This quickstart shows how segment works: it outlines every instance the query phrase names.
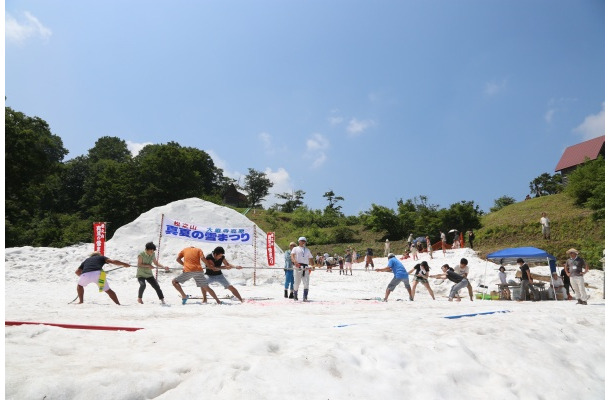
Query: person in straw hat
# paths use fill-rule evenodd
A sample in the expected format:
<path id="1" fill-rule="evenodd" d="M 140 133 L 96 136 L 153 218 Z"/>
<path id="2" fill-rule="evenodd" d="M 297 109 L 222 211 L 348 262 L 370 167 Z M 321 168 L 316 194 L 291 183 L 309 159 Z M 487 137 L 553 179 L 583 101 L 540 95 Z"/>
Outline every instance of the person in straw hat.
<path id="1" fill-rule="evenodd" d="M 566 273 L 570 278 L 570 282 L 575 292 L 575 296 L 577 300 L 577 304 L 587 305 L 587 300 L 591 297 L 587 294 L 584 281 L 584 275 L 589 271 L 589 267 L 585 260 L 580 257 L 577 250 L 573 248 L 566 251 L 569 257 L 564 266 Z"/>

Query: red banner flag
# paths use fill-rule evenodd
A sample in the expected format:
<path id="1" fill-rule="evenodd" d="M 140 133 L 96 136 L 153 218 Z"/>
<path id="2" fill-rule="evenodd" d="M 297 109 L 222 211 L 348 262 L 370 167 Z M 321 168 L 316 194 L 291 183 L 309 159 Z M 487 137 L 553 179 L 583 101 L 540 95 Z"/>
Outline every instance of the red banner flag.
<path id="1" fill-rule="evenodd" d="M 273 232 L 268 232 L 267 235 L 267 253 L 268 265 L 272 267 L 275 263 L 275 233 Z"/>
<path id="2" fill-rule="evenodd" d="M 98 251 L 100 254 L 104 255 L 105 244 L 106 230 L 105 222 L 95 222 L 93 225 L 94 247 L 94 251 Z"/>

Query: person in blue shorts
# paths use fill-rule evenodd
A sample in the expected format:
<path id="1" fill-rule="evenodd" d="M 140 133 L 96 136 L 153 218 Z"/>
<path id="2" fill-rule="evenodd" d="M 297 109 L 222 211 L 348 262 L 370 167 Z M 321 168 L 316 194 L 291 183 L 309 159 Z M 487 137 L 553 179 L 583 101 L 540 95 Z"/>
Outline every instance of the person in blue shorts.
<path id="1" fill-rule="evenodd" d="M 384 268 L 378 268 L 374 271 L 381 272 L 391 272 L 395 275 L 388 285 L 386 290 L 385 297 L 383 301 L 387 301 L 390 293 L 401 283 L 403 283 L 409 294 L 409 298 L 412 302 L 413 298 L 412 293 L 409 283 L 409 275 L 404 266 L 395 256 L 393 253 L 388 253 L 388 266 Z"/>

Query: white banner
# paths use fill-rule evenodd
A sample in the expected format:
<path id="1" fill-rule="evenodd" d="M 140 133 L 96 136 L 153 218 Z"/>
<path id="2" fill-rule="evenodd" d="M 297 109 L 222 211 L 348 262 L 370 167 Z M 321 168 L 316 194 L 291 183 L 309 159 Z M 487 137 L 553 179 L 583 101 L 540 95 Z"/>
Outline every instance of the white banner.
<path id="1" fill-rule="evenodd" d="M 208 243 L 225 244 L 233 244 L 237 245 L 244 244 L 253 244 L 253 228 L 215 227 L 204 226 L 186 222 L 164 218 L 163 222 L 162 233 L 163 236 L 176 238 L 186 240 L 190 240 Z"/>

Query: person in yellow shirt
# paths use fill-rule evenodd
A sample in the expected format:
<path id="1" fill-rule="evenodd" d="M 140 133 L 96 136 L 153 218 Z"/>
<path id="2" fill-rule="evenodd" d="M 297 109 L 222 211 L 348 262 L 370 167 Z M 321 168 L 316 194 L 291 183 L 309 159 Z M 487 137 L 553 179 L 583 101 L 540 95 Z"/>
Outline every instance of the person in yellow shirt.
<path id="1" fill-rule="evenodd" d="M 191 246 L 182 250 L 178 255 L 176 261 L 183 266 L 183 273 L 172 280 L 172 284 L 180 294 L 182 298 L 182 304 L 186 304 L 188 297 L 184 292 L 180 284 L 194 278 L 197 287 L 201 288 L 202 295 L 205 299 L 206 292 L 210 294 L 216 301 L 219 305 L 221 303 L 214 291 L 210 288 L 202 267 L 201 262 L 206 260 L 201 249 Z"/>

